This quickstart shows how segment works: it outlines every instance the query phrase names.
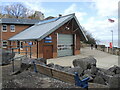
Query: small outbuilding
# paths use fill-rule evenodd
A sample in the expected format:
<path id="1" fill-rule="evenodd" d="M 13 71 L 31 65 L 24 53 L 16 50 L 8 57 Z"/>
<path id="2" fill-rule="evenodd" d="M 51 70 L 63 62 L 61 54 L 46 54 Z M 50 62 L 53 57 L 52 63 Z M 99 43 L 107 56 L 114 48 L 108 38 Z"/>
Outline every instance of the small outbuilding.
<path id="1" fill-rule="evenodd" d="M 68 56 L 80 54 L 80 49 L 81 45 L 80 41 L 82 41 L 87 40 L 87 39 L 83 31 L 81 26 L 78 21 L 75 15 L 76 14 L 71 14 L 64 16 L 60 16 L 56 18 L 41 21 L 33 26 L 29 27 L 31 28 L 25 29 L 25 30 L 10 38 L 9 37 L 9 41 L 12 43 L 13 42 L 15 43 L 22 42 L 21 47 L 31 42 L 32 42 L 33 47 L 32 48 L 32 55 L 38 58 L 40 58 L 39 57 L 48 59 L 51 58 L 55 58 L 64 56 Z M 20 49 L 23 50 L 24 52 L 24 49 Z"/>

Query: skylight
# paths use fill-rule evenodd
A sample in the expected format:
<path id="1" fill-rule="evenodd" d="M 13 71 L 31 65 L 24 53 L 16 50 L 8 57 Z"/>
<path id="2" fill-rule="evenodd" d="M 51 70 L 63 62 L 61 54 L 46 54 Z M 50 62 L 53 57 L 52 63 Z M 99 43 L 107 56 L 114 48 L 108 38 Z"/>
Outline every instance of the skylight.
<path id="1" fill-rule="evenodd" d="M 51 19 L 47 20 L 41 21 L 37 24 L 42 24 L 52 22 L 58 20 L 60 17 Z"/>

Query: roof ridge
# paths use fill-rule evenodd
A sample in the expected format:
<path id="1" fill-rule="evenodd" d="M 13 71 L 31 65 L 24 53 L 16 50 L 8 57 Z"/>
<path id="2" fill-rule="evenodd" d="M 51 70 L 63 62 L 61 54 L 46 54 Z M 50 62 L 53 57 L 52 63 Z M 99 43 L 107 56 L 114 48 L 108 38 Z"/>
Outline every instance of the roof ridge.
<path id="1" fill-rule="evenodd" d="M 0 18 L 3 19 L 11 19 L 22 20 L 37 20 L 41 21 L 42 20 L 36 19 L 27 19 L 15 18 Z"/>
<path id="2" fill-rule="evenodd" d="M 60 16 L 59 17 L 55 17 L 56 18 L 48 19 L 48 20 L 41 20 L 39 23 L 37 23 L 35 25 L 42 25 L 42 24 L 51 23 L 51 22 L 57 21 L 59 19 L 61 18 L 67 17 L 67 16 L 74 15 L 75 16 L 75 13 L 69 14 L 68 15 Z M 44 22 L 44 21 L 49 21 L 49 22 Z M 50 21 L 51 20 L 54 19 L 53 21 Z M 41 24 L 39 24 L 41 22 Z M 43 22 L 43 23 L 42 23 Z"/>
<path id="3" fill-rule="evenodd" d="M 71 13 L 73 14 L 68 14 L 60 17 L 66 17 L 67 16 L 74 15 L 75 17 L 75 13 Z"/>

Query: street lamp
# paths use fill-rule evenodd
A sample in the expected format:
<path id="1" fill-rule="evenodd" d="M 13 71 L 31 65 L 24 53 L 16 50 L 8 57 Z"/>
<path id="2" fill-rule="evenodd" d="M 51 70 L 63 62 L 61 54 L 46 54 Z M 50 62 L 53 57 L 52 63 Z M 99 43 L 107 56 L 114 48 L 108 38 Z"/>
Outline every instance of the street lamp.
<path id="1" fill-rule="evenodd" d="M 113 53 L 113 46 L 114 48 L 113 43 L 113 30 L 111 30 L 112 34 L 112 55 Z"/>

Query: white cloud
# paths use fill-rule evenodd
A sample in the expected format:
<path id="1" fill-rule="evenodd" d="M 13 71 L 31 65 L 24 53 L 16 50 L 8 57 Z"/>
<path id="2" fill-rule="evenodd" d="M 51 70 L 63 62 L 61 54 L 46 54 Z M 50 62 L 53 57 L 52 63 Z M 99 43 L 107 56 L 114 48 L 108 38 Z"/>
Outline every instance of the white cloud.
<path id="1" fill-rule="evenodd" d="M 87 30 L 92 33 L 92 34 L 96 39 L 103 40 L 111 40 L 112 36 L 111 30 L 115 31 L 112 33 L 114 33 L 113 37 L 114 35 L 114 40 L 118 40 L 118 18 L 117 20 L 118 12 L 118 0 L 93 0 L 96 1 L 89 6 L 89 7 L 94 10 L 96 11 L 96 16 L 94 17 L 89 17 L 89 18 L 83 25 L 86 29 Z M 110 23 L 108 20 L 108 18 L 110 18 L 114 20 L 116 21 L 114 23 Z"/>
<path id="2" fill-rule="evenodd" d="M 97 10 L 98 10 L 98 15 L 100 16 L 104 16 L 102 17 L 107 16 L 117 16 L 118 12 L 118 1 L 120 0 L 95 0 L 95 5 L 94 5 Z"/>
<path id="3" fill-rule="evenodd" d="M 96 0 L 94 4 L 93 2 L 91 6 L 90 4 L 90 9 L 93 9 L 97 11 L 97 16 L 91 17 L 89 17 L 89 15 L 84 11 L 85 12 L 82 12 L 78 11 L 78 8 L 76 4 L 73 4 L 67 8 L 64 12 L 64 14 L 66 14 L 75 13 L 77 18 L 78 18 L 78 19 L 80 23 L 86 18 L 83 16 L 87 16 L 88 15 L 88 18 L 87 21 L 84 21 L 84 25 L 82 22 L 82 26 L 86 28 L 85 29 L 89 32 L 92 33 L 93 37 L 99 40 L 111 40 L 111 30 L 114 30 L 114 38 L 115 40 L 118 39 L 118 24 L 117 20 L 118 22 L 117 17 L 117 7 L 116 2 L 112 2 L 115 0 L 112 1 L 112 0 L 107 1 L 109 0 L 97 0 L 97 2 Z M 111 17 L 116 16 L 116 18 L 111 18 L 115 20 L 115 22 L 113 23 L 111 23 L 107 20 L 109 19 L 105 16 L 107 16 Z"/>
<path id="4" fill-rule="evenodd" d="M 67 14 L 75 12 L 77 8 L 76 4 L 72 4 L 72 5 L 65 10 L 64 9 L 64 14 Z"/>
<path id="5" fill-rule="evenodd" d="M 89 18 L 87 22 L 83 25 L 86 29 L 87 30 L 91 33 L 92 33 L 93 36 L 97 39 L 102 40 L 106 40 L 104 39 L 108 40 L 111 39 L 111 30 L 115 31 L 114 32 L 114 39 L 118 39 L 118 26 L 117 19 L 114 18 L 115 22 L 114 23 L 110 23 L 107 19 L 103 20 L 99 20 L 99 21 L 94 18 L 94 17 L 90 17 L 92 18 Z"/>
<path id="6" fill-rule="evenodd" d="M 33 10 L 37 11 L 41 11 L 43 13 L 49 13 L 54 11 L 54 9 L 49 9 L 49 10 L 43 7 L 42 8 L 42 3 L 40 1 L 30 2 L 26 1 L 25 3 L 24 1 L 24 4 Z"/>
<path id="7" fill-rule="evenodd" d="M 72 4 L 72 5 L 68 7 L 68 8 L 64 10 L 64 15 L 68 14 L 75 13 L 75 14 L 79 21 L 82 21 L 84 16 L 88 14 L 87 13 L 78 11 L 77 5 L 76 4 Z"/>

